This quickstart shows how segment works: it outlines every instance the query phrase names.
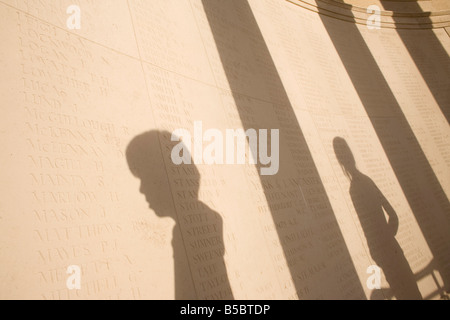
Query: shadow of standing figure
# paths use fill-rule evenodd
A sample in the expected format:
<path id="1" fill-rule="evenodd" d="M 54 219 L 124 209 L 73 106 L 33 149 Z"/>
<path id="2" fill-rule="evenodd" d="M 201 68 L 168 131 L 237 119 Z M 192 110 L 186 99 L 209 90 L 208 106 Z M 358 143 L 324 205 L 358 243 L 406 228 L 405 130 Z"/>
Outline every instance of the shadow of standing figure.
<path id="1" fill-rule="evenodd" d="M 224 260 L 223 222 L 221 216 L 199 200 L 198 196 L 200 185 L 200 174 L 195 165 L 187 165 L 183 164 L 176 166 L 170 162 L 170 155 L 172 148 L 171 136 L 170 132 L 150 131 L 135 137 L 128 146 L 126 154 L 129 167 L 134 176 L 141 180 L 140 192 L 145 196 L 150 207 L 159 218 L 172 218 L 176 224 L 173 230 L 172 244 L 173 248 L 175 287 L 175 300 L 182 300 L 200 299 L 229 300 L 233 298 Z M 178 191 L 190 194 L 190 200 L 179 198 Z M 169 172 L 171 173 L 170 177 L 176 176 L 178 183 L 169 180 Z M 166 166 L 164 159 L 169 161 Z"/>
<path id="2" fill-rule="evenodd" d="M 393 295 L 399 300 L 420 300 L 422 297 L 415 280 L 414 275 L 405 256 L 403 251 L 395 237 L 398 231 L 399 225 L 399 219 L 394 209 L 373 181 L 357 169 L 356 162 L 352 152 L 345 139 L 336 136 L 333 142 L 334 150 L 337 158 L 344 172 L 350 181 L 350 193 L 353 204 L 358 216 L 367 241 L 371 256 L 375 262 L 383 271 Z M 389 219 L 387 221 L 384 211 L 388 215 Z"/>

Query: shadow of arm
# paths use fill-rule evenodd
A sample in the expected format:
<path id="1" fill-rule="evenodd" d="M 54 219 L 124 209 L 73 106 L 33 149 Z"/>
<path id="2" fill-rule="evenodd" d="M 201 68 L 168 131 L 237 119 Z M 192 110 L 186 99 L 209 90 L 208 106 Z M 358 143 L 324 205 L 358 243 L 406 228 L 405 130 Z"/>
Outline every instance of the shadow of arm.
<path id="1" fill-rule="evenodd" d="M 399 219 L 397 214 L 394 209 L 386 198 L 379 189 L 378 189 L 381 199 L 383 208 L 387 214 L 389 218 L 388 222 L 388 226 L 393 230 L 395 236 L 397 234 L 399 227 Z"/>

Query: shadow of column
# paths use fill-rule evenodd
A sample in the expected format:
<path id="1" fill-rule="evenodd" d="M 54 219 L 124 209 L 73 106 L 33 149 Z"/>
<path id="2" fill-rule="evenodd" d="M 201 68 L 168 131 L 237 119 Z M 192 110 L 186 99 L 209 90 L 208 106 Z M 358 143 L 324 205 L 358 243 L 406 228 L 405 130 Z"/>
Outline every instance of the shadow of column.
<path id="1" fill-rule="evenodd" d="M 440 41 L 432 29 L 410 30 L 412 29 L 398 29 L 397 31 L 409 53 L 434 97 L 446 119 L 450 124 L 450 57 Z M 428 24 L 427 28 L 431 28 L 432 22 L 427 13 L 423 11 L 417 2 L 412 1 L 408 3 L 408 8 L 414 13 L 422 13 L 421 20 L 424 24 Z M 381 1 L 384 9 L 395 12 L 395 3 L 388 1 Z M 394 14 L 393 18 L 395 22 L 400 22 L 398 16 Z M 422 35 L 419 42 L 414 33 Z"/>
<path id="2" fill-rule="evenodd" d="M 355 22 L 346 22 L 325 16 L 329 13 L 323 8 L 318 0 L 319 15 L 355 88 L 387 156 L 429 247 L 438 265 L 438 269 L 444 280 L 446 288 L 450 290 L 450 206 L 446 195 L 439 182 L 395 97 L 370 50 L 360 32 Z M 353 17 L 351 10 L 346 10 L 345 15 Z"/>
<path id="3" fill-rule="evenodd" d="M 244 129 L 280 129 L 280 170 L 276 176 L 261 176 L 260 179 L 268 206 L 266 210 L 271 213 L 275 227 L 289 270 L 283 270 L 280 263 L 276 268 L 279 273 L 289 272 L 295 286 L 295 294 L 287 298 L 366 299 L 365 295 L 319 174 L 295 114 L 268 48 L 262 35 L 250 6 L 247 0 L 201 0 L 208 20 L 220 58 L 221 63 Z M 247 110 L 252 109 L 266 119 L 258 121 L 256 116 L 249 116 Z M 289 289 L 290 283 L 280 283 L 282 290 Z M 276 252 L 279 248 L 274 245 L 268 251 Z"/>

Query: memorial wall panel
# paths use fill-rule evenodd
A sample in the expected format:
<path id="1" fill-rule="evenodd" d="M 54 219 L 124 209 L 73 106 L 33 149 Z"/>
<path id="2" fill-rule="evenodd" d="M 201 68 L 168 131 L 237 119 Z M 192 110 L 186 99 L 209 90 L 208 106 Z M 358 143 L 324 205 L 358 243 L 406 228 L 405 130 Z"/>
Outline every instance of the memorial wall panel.
<path id="1" fill-rule="evenodd" d="M 450 133 L 446 111 L 450 105 L 449 61 L 450 39 L 444 28 L 400 30 L 390 27 L 372 30 L 365 25 L 321 14 L 320 1 L 248 0 L 186 0 L 32 1 L 0 0 L 0 100 L 2 111 L 0 138 L 0 191 L 0 299 L 341 299 L 437 299 L 448 290 L 450 269 Z M 367 285 L 373 265 L 381 268 L 381 288 L 375 289 Z M 73 5 L 81 11 L 80 28 L 68 28 L 76 11 L 66 11 Z M 436 39 L 445 51 L 434 47 Z M 406 46 L 413 40 L 417 42 L 414 48 Z"/>

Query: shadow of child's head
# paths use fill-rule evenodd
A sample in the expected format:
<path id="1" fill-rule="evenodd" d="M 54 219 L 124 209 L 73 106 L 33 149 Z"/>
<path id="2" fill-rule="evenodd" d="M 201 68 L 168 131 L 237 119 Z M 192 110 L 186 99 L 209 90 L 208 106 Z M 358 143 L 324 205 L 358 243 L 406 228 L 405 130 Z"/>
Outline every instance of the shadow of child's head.
<path id="1" fill-rule="evenodd" d="M 340 137 L 336 137 L 333 141 L 333 145 L 336 157 L 344 172 L 350 179 L 358 172 L 355 159 L 353 154 L 346 140 Z"/>
<path id="2" fill-rule="evenodd" d="M 134 138 L 128 146 L 126 153 L 127 160 L 129 168 L 133 175 L 141 180 L 140 191 L 145 197 L 151 209 L 160 217 L 170 217 L 175 218 L 175 210 L 173 206 L 173 196 L 169 181 L 168 172 L 174 171 L 175 175 L 181 178 L 176 181 L 176 185 L 182 186 L 185 184 L 197 197 L 200 180 L 200 175 L 195 165 L 188 165 L 182 164 L 177 166 L 172 163 L 171 154 L 174 144 L 171 140 L 171 133 L 164 131 L 148 131 Z"/>

